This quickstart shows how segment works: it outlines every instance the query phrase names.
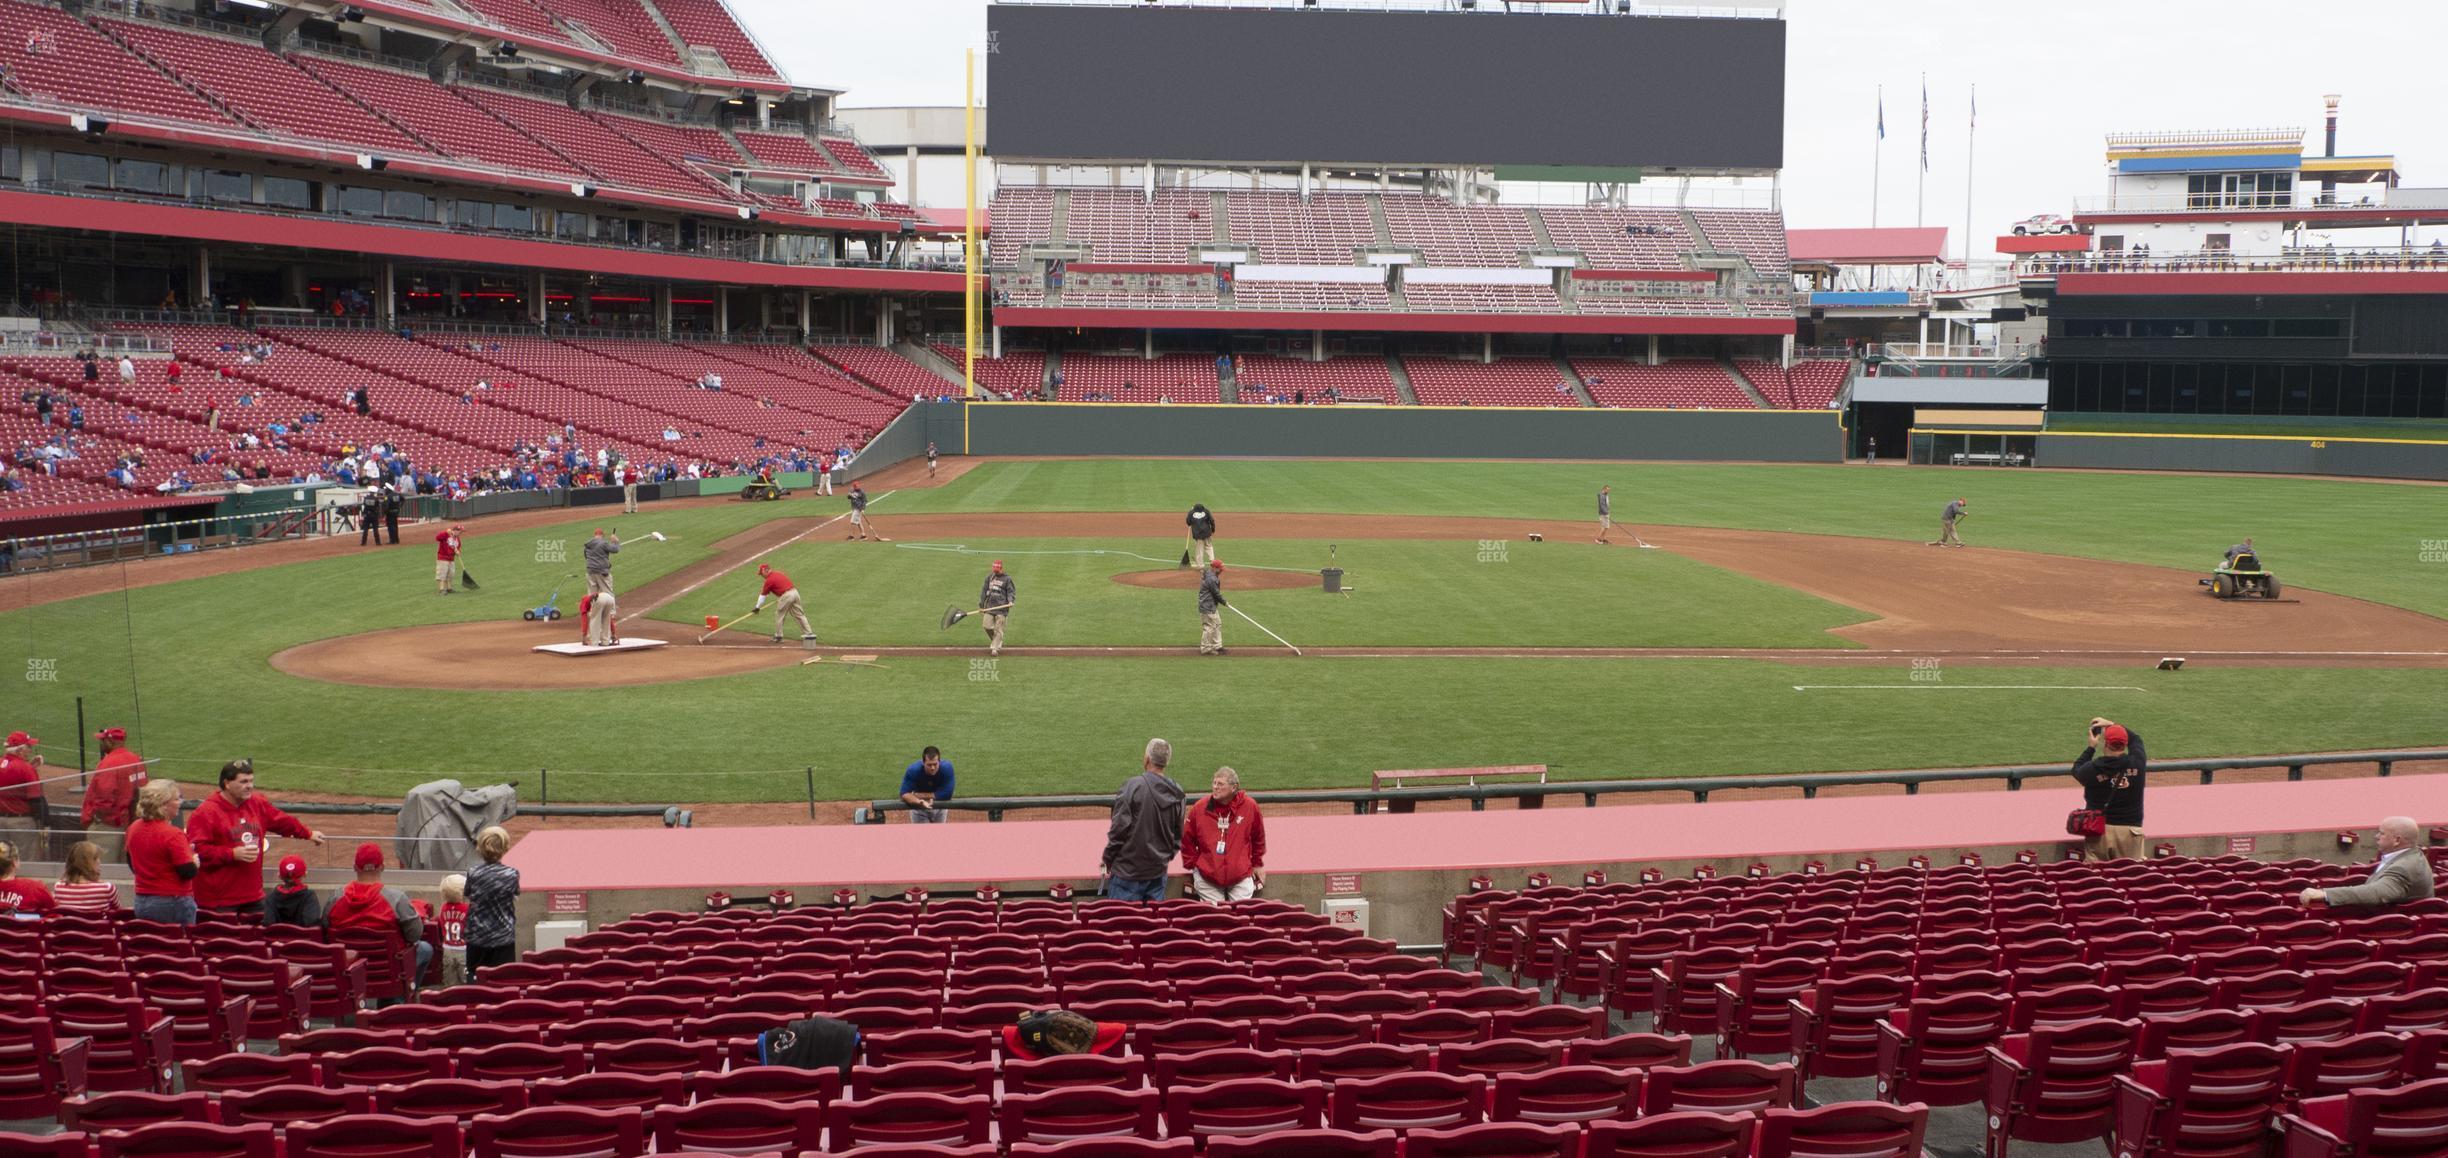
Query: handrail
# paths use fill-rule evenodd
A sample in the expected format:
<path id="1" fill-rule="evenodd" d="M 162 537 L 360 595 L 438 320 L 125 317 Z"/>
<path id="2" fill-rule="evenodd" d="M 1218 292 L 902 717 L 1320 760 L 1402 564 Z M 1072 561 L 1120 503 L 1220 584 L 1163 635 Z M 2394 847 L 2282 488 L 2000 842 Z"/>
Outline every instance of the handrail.
<path id="1" fill-rule="evenodd" d="M 1922 784 L 2002 780 L 2010 791 L 2020 790 L 2025 780 L 2067 776 L 2067 765 L 2049 765 L 1869 772 L 1574 781 L 1387 789 L 1341 789 L 1254 791 L 1249 794 L 1259 803 L 1350 803 L 1356 816 L 1370 814 L 1380 803 L 1469 800 L 1474 811 L 1483 811 L 1488 799 L 1527 798 L 1543 802 L 1548 796 L 1580 796 L 1588 807 L 1596 807 L 1599 795 L 1662 792 L 1691 792 L 1695 803 L 1706 803 L 1713 791 L 1767 788 L 1800 788 L 1805 799 L 1815 799 L 1824 788 L 1869 785 L 1901 785 L 1907 795 L 1917 795 Z M 2215 772 L 2274 767 L 2287 767 L 2289 781 L 2301 781 L 2305 767 L 2374 763 L 2377 776 L 2388 777 L 2398 762 L 2448 760 L 2448 748 L 2351 753 L 2320 753 L 2153 761 L 2150 772 L 2199 772 L 2201 784 L 2213 784 Z M 947 810 L 984 812 L 989 821 L 1002 821 L 1008 812 L 1037 809 L 1111 807 L 1115 794 L 1073 794 L 1056 796 L 957 798 L 935 806 Z M 858 823 L 881 823 L 885 814 L 909 808 L 897 798 L 871 801 L 858 815 Z"/>
<path id="2" fill-rule="evenodd" d="M 2017 265 L 2024 272 L 2043 274 L 2081 273 L 2260 272 L 2448 272 L 2448 247 L 2425 246 L 2344 249 L 2296 247 L 2274 254 L 2241 254 L 2218 250 L 2166 254 L 2123 251 L 2031 255 Z"/>

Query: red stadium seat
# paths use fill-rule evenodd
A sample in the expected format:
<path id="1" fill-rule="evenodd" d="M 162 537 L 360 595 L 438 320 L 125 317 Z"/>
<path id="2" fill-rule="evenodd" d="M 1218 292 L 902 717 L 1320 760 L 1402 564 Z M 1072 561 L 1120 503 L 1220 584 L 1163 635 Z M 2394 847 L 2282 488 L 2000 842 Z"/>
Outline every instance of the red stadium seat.
<path id="1" fill-rule="evenodd" d="M 648 1152 L 644 1113 L 636 1109 L 598 1110 L 565 1106 L 533 1108 L 505 1115 L 484 1115 L 471 1120 L 466 1129 L 467 1148 L 471 1158 L 557 1158 L 564 1155 L 600 1155 L 606 1158 L 631 1158 Z"/>
<path id="2" fill-rule="evenodd" d="M 1541 1123 L 1574 1123 L 1635 1117 L 1639 1112 L 1643 1071 L 1592 1066 L 1563 1066 L 1536 1072 L 1501 1074 L 1494 1078 L 1490 1120 Z"/>
<path id="3" fill-rule="evenodd" d="M 423 1119 L 447 1119 L 463 1122 L 479 1115 L 503 1115 L 526 1109 L 531 1105 L 527 1086 L 517 1081 L 475 1081 L 451 1078 L 430 1078 L 406 1084 L 384 1085 L 373 1087 L 373 1110 L 376 1115 Z"/>
<path id="4" fill-rule="evenodd" d="M 1086 1138 L 1133 1137 L 1151 1140 L 1159 1138 L 1160 1094 L 1152 1089 L 1123 1090 L 1093 1087 L 1077 1087 L 1033 1094 L 1006 1094 L 997 1107 L 998 1134 L 1005 1143 L 1050 1144 Z"/>
<path id="5" fill-rule="evenodd" d="M 2333 1096 L 2356 1090 L 2384 1087 L 2395 1083 L 2401 1077 L 2412 1078 L 2407 1065 L 2413 1058 L 2404 1040 L 2385 1033 L 2366 1033 L 2333 1040 L 2294 1043 L 2285 1085 L 2293 1098 L 2313 1098 Z"/>
<path id="6" fill-rule="evenodd" d="M 1244 1155 L 1250 1158 L 1397 1158 L 1401 1145 L 1392 1130 L 1364 1133 L 1322 1129 L 1287 1129 L 1257 1136 L 1216 1135 L 1206 1140 L 1205 1152 L 1213 1158 L 1231 1158 Z"/>
<path id="7" fill-rule="evenodd" d="M 1917 1104 L 1899 1106 L 1876 1102 L 1841 1102 L 1805 1110 L 1769 1109 L 1761 1116 L 1754 1158 L 1920 1158 L 1928 1119 L 1928 1107 Z"/>
<path id="8" fill-rule="evenodd" d="M 1591 1123 L 1584 1132 L 1583 1158 L 1748 1158 L 1752 1154 L 1758 1115 L 1748 1113 L 1732 1114 L 1685 1112 L 1647 1115 L 1635 1121 L 1599 1121 Z"/>
<path id="9" fill-rule="evenodd" d="M 1980 1100 L 1987 1086 L 1988 1048 L 2006 1036 L 2012 1003 L 2007 997 L 1988 993 L 1965 993 L 1932 1000 L 1918 998 L 1879 1025 L 1878 1091 L 1882 1098 L 1897 1104 L 1920 1103 L 1938 1106 L 1958 1105 Z"/>
<path id="10" fill-rule="evenodd" d="M 283 1133 L 283 1158 L 424 1158 L 431 1155 L 451 1155 L 461 1153 L 461 1137 L 458 1122 L 441 1118 L 412 1118 L 372 1114 L 290 1125 Z"/>
<path id="11" fill-rule="evenodd" d="M 371 1112 L 370 1091 L 362 1089 L 332 1089 L 311 1085 L 283 1085 L 219 1095 L 217 1120 L 230 1126 L 261 1122 L 283 1128 L 291 1124 L 321 1121 Z"/>
<path id="12" fill-rule="evenodd" d="M 2385 1090 L 2365 1091 L 2303 1101 L 2296 1111 L 2278 1119 L 2278 1151 L 2282 1158 L 2347 1158 L 2364 1155 L 2433 1155 L 2448 1147 L 2448 1079 L 2434 1079 Z"/>
<path id="13" fill-rule="evenodd" d="M 1174 1088 L 1165 1092 L 1165 1130 L 1168 1137 L 1195 1136 L 1203 1138 L 1219 1135 L 1248 1136 L 1273 1134 L 1282 1131 L 1324 1128 L 1326 1087 L 1315 1081 L 1290 1082 L 1267 1079 L 1253 1079 Z"/>
<path id="14" fill-rule="evenodd" d="M 231 1127 L 190 1122 L 177 1122 L 146 1126 L 122 1132 L 111 1130 L 100 1135 L 97 1149 L 100 1158 L 275 1158 L 279 1153 L 274 1127 L 265 1123 Z"/>
<path id="15" fill-rule="evenodd" d="M 821 1106 L 812 1102 L 771 1102 L 740 1098 L 725 1098 L 657 1109 L 651 1116 L 656 1151 L 666 1153 L 693 1151 L 740 1154 L 769 1150 L 786 1153 L 809 1152 L 821 1149 L 823 1114 Z"/>
<path id="16" fill-rule="evenodd" d="M 2116 1103 L 2111 1078 L 2132 1066 L 2138 1043 L 2139 1023 L 2102 1018 L 2036 1029 L 2029 1033 L 2006 1037 L 1988 1049 L 1989 1071 L 1983 1100 L 1989 1117 L 1986 1142 L 1989 1158 L 2002 1158 L 2011 1139 L 2060 1144 L 2105 1136 L 2113 1126 Z"/>
<path id="17" fill-rule="evenodd" d="M 113 1130 L 126 1130 L 159 1123 L 178 1122 L 219 1123 L 214 1097 L 203 1093 L 164 1094 L 147 1091 L 119 1091 L 66 1100 L 60 1104 L 58 1116 L 63 1128 L 97 1133 Z"/>
<path id="18" fill-rule="evenodd" d="M 1292 1051 L 1264 1051 L 1240 1048 L 1222 1048 L 1193 1053 L 1156 1055 L 1148 1059 L 1150 1080 L 1157 1090 L 1169 1090 L 1178 1086 L 1203 1085 L 1257 1078 L 1288 1080 L 1293 1078 L 1295 1055 Z"/>
<path id="19" fill-rule="evenodd" d="M 1621 1069 L 1646 1069 L 1658 1066 L 1681 1066 L 1690 1064 L 1691 1040 L 1687 1035 L 1666 1035 L 1643 1033 L 1631 1033 L 1597 1040 L 1576 1040 L 1566 1044 L 1566 1063 L 1573 1065 L 1595 1065 Z"/>
<path id="20" fill-rule="evenodd" d="M 1791 1063 L 1769 1064 L 1740 1059 L 1729 1059 L 1685 1067 L 1665 1066 L 1646 1070 L 1642 1096 L 1643 1115 L 1689 1112 L 1742 1113 L 1796 1105 L 1800 1089 Z"/>
<path id="21" fill-rule="evenodd" d="M 899 1093 L 826 1105 L 827 1149 L 837 1152 L 867 1145 L 981 1145 L 991 1141 L 992 1102 L 984 1095 L 952 1097 L 929 1093 Z"/>
<path id="22" fill-rule="evenodd" d="M 1525 1121 L 1484 1123 L 1450 1128 L 1413 1131 L 1404 1137 L 1402 1147 L 1403 1158 L 1579 1158 L 1582 1134 L 1571 1125 L 1542 1125 Z"/>
<path id="23" fill-rule="evenodd" d="M 43 1120 L 57 1115 L 60 1101 L 82 1095 L 87 1089 L 86 1071 L 90 1045 L 88 1038 L 57 1035 L 48 1020 L 37 1017 L 0 1017 L 0 1120 Z"/>
<path id="24" fill-rule="evenodd" d="M 2116 1095 L 2114 1153 L 2139 1158 L 2229 1158 L 2261 1154 L 2272 1121 L 2287 1101 L 2288 1048 L 2254 1043 L 2244 1043 L 2136 1063 L 2130 1073 L 2115 1075 Z"/>

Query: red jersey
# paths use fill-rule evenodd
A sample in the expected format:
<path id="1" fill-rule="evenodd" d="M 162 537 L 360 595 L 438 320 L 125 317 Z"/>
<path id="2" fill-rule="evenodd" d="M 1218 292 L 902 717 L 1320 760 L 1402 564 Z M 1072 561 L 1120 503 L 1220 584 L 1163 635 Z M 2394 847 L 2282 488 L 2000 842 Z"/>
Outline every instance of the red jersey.
<path id="1" fill-rule="evenodd" d="M 621 481 L 625 484 L 636 484 L 639 480 L 639 475 L 634 466 L 624 466 L 621 475 Z"/>
<path id="2" fill-rule="evenodd" d="M 766 573 L 761 595 L 770 596 L 779 596 L 795 589 L 795 586 L 786 574 L 774 568 Z"/>
<path id="3" fill-rule="evenodd" d="M 436 535 L 438 561 L 453 561 L 457 559 L 460 547 L 460 539 L 446 529 Z"/>
<path id="4" fill-rule="evenodd" d="M 186 835 L 167 821 L 149 819 L 136 822 L 127 832 L 126 856 L 132 870 L 137 896 L 188 897 L 194 893 L 194 882 L 181 878 L 175 869 L 194 860 L 194 853 Z"/>
<path id="5" fill-rule="evenodd" d="M 0 816 L 31 816 L 35 813 L 34 803 L 44 797 L 38 770 L 30 761 L 18 756 L 0 757 Z"/>
<path id="6" fill-rule="evenodd" d="M 279 809 L 262 793 L 251 794 L 243 804 L 232 805 L 225 794 L 215 791 L 187 819 L 186 835 L 202 865 L 193 887 L 199 906 L 212 908 L 258 903 L 264 898 L 263 871 L 267 863 L 262 857 L 251 863 L 236 859 L 236 851 L 244 846 L 261 850 L 267 833 L 302 839 L 311 838 L 311 829 Z"/>
<path id="7" fill-rule="evenodd" d="M 147 767 L 139 756 L 124 746 L 102 756 L 89 785 L 81 812 L 81 823 L 90 828 L 99 822 L 113 829 L 123 829 L 132 821 L 132 808 L 136 794 L 149 780 Z"/>
<path id="8" fill-rule="evenodd" d="M 0 904 L 19 913 L 40 913 L 52 911 L 56 907 L 54 899 L 47 887 L 38 881 L 19 878 L 0 880 Z"/>
<path id="9" fill-rule="evenodd" d="M 440 928 L 441 945 L 445 951 L 464 953 L 467 947 L 465 933 L 468 905 L 462 901 L 442 905 L 437 922 Z"/>

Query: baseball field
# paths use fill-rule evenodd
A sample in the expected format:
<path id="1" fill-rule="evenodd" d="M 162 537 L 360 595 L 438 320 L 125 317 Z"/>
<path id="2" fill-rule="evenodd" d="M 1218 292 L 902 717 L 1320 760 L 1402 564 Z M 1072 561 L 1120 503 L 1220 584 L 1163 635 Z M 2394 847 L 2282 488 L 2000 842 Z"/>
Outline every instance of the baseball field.
<path id="1" fill-rule="evenodd" d="M 2448 492 L 2425 486 L 2323 480 L 1913 468 L 1376 462 L 947 459 L 942 479 L 902 465 L 869 485 L 882 542 L 849 542 L 842 496 L 750 504 L 705 499 L 629 515 L 532 512 L 473 522 L 465 560 L 482 589 L 441 597 L 432 584 L 433 525 L 410 528 L 397 548 L 306 542 L 0 581 L 0 662 L 16 673 L 0 724 L 45 737 L 53 762 L 73 761 L 79 696 L 86 727 L 128 726 L 137 749 L 184 778 L 247 755 L 271 789 L 385 795 L 439 775 L 478 781 L 551 769 L 554 800 L 704 802 L 800 799 L 811 767 L 820 798 L 872 799 L 929 743 L 956 759 L 965 795 L 1103 790 L 1131 770 L 1147 736 L 1168 736 L 1191 780 L 1231 763 L 1252 787 L 1363 786 L 1373 769 L 1541 762 L 1573 778 L 1868 769 L 2063 760 L 2091 715 L 2132 722 L 2161 757 L 2442 744 L 2448 731 Z M 580 544 L 595 525 L 617 529 L 624 637 L 669 640 L 663 649 L 573 659 L 531 652 L 534 644 L 576 641 Z M 1214 509 L 1231 604 L 1303 650 L 1299 657 L 1228 612 L 1225 657 L 1202 657 L 1181 515 L 1195 501 Z M 820 646 L 770 642 L 770 612 L 699 643 L 706 617 L 735 618 L 754 604 L 759 562 L 787 571 L 804 594 Z M 2227 545 L 2248 535 L 2286 584 L 2282 601 L 2215 601 L 2195 584 Z M 942 628 L 946 608 L 971 608 L 998 558 L 1021 591 L 1003 656 L 989 661 L 977 619 Z M 1930 548 L 1940 506 L 1969 499 L 1964 550 Z M 1592 543 L 1599 485 L 1614 487 L 1615 541 Z M 558 585 L 564 621 L 522 622 Z M 1325 593 L 1316 572 L 1342 567 L 1349 592 Z"/>

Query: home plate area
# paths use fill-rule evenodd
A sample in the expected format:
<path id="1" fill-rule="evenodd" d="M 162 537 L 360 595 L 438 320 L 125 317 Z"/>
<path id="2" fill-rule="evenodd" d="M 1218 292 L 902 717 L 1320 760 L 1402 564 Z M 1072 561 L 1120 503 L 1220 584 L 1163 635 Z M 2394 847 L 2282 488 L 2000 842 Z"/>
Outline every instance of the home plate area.
<path id="1" fill-rule="evenodd" d="M 569 642 L 540 645 L 531 648 L 536 652 L 549 653 L 569 657 L 583 657 L 606 654 L 649 650 L 668 646 L 668 641 L 645 638 L 628 638 L 613 644 L 600 646 Z"/>

